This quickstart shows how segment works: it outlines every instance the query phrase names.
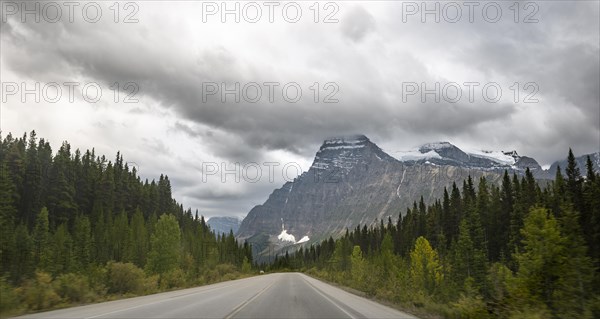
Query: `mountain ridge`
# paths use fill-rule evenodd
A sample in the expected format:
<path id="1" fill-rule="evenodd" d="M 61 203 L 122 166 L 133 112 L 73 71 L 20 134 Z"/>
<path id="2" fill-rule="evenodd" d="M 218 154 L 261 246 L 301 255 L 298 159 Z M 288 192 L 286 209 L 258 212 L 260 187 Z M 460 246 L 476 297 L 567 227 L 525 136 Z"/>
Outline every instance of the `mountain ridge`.
<path id="1" fill-rule="evenodd" d="M 330 236 L 337 237 L 360 224 L 365 225 L 390 217 L 395 218 L 422 197 L 426 204 L 442 197 L 444 189 L 455 183 L 460 186 L 470 175 L 476 185 L 483 175 L 490 183 L 499 183 L 505 170 L 523 175 L 528 167 L 538 179 L 547 178 L 546 173 L 534 158 L 519 155 L 516 151 L 470 151 L 466 152 L 448 142 L 427 143 L 412 151 L 400 154 L 400 158 L 388 154 L 363 134 L 326 139 L 316 153 L 314 160 L 308 171 L 304 172 L 295 179 L 274 190 L 263 204 L 253 207 L 242 222 L 236 235 L 238 239 L 250 241 L 257 256 L 277 252 L 320 241 Z"/>
<path id="2" fill-rule="evenodd" d="M 215 216 L 209 218 L 206 222 L 215 233 L 216 234 L 223 234 L 228 235 L 232 230 L 235 235 L 238 230 L 241 223 L 240 219 L 236 217 L 226 216 Z"/>

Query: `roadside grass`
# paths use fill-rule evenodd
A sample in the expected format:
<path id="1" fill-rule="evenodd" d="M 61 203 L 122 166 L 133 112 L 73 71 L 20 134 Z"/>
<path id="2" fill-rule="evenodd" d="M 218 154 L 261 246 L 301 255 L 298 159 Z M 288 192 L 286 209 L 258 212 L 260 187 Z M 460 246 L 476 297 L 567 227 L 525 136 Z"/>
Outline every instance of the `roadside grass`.
<path id="1" fill-rule="evenodd" d="M 229 264 L 219 265 L 197 276 L 188 276 L 179 269 L 163 275 L 147 275 L 139 268 L 132 264 L 126 263 L 110 263 L 105 267 L 100 267 L 94 271 L 90 271 L 87 275 L 70 273 L 61 275 L 54 278 L 49 274 L 44 272 L 36 272 L 35 277 L 27 280 L 17 287 L 10 285 L 5 278 L 0 278 L 0 318 L 5 318 L 72 307 L 130 298 L 208 285 L 233 280 L 246 278 L 258 275 L 258 271 L 242 272 L 234 266 Z"/>

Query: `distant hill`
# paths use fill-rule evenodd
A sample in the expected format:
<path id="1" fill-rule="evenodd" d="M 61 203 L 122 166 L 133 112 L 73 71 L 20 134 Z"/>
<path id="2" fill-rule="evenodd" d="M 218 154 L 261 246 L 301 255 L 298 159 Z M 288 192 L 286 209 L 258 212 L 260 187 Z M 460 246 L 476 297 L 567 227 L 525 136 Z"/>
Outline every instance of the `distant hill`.
<path id="1" fill-rule="evenodd" d="M 211 229 L 214 230 L 215 234 L 228 234 L 232 230 L 234 234 L 237 233 L 241 223 L 241 220 L 235 217 L 224 217 L 219 216 L 215 217 L 211 217 L 207 222 Z"/>
<path id="2" fill-rule="evenodd" d="M 589 155 L 591 159 L 596 171 L 600 171 L 600 152 L 596 152 L 598 153 L 589 154 L 576 157 L 576 161 L 583 177 L 586 175 L 586 169 L 587 171 L 586 164 L 587 158 Z M 544 171 L 545 174 L 544 177 L 553 179 L 555 177 L 558 166 L 560 166 L 562 173 L 565 174 L 565 169 L 567 166 L 567 158 L 553 163 L 548 170 Z"/>

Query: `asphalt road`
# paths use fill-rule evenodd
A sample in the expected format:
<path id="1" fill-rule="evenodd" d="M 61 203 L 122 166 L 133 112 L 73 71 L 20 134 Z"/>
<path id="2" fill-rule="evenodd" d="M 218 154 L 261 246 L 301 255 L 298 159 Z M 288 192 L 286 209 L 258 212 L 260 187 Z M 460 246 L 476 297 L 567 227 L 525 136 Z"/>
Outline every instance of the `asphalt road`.
<path id="1" fill-rule="evenodd" d="M 21 318 L 169 318 L 417 318 L 350 293 L 299 273 L 276 273 L 183 290 L 65 309 L 27 315 Z"/>

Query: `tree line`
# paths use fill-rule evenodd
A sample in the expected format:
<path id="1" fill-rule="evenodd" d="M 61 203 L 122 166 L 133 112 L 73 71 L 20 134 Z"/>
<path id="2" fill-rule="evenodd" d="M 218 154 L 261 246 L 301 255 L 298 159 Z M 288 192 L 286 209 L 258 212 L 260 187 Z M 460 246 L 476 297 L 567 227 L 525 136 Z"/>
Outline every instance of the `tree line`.
<path id="1" fill-rule="evenodd" d="M 119 152 L 113 162 L 95 154 L 94 149 L 83 152 L 72 151 L 70 144 L 65 141 L 54 155 L 47 140 L 37 138 L 33 131 L 15 139 L 10 133 L 0 141 L 0 294 L 0 312 L 38 310 L 63 304 L 101 300 L 107 296 L 121 294 L 143 294 L 176 287 L 185 287 L 232 278 L 251 271 L 252 253 L 248 244 L 238 244 L 233 234 L 217 235 L 212 231 L 198 211 L 194 214 L 173 199 L 169 177 L 161 175 L 158 181 L 142 181 L 135 168 L 128 165 Z"/>
<path id="2" fill-rule="evenodd" d="M 450 318 L 600 318 L 600 179 L 590 158 L 587 159 L 586 174 L 582 175 L 570 149 L 565 175 L 559 167 L 554 181 L 536 181 L 529 170 L 522 176 L 505 172 L 500 185 L 488 183 L 484 176 L 475 183 L 469 176 L 460 187 L 454 184 L 444 192 L 443 197 L 426 206 L 422 198 L 396 220 L 380 221 L 369 227 L 365 225 L 357 227 L 336 240 L 330 238 L 322 243 L 301 249 L 294 254 L 279 256 L 271 267 L 280 270 L 287 269 L 304 271 L 322 278 L 355 288 L 375 297 L 391 301 L 417 313 L 435 313 Z"/>

